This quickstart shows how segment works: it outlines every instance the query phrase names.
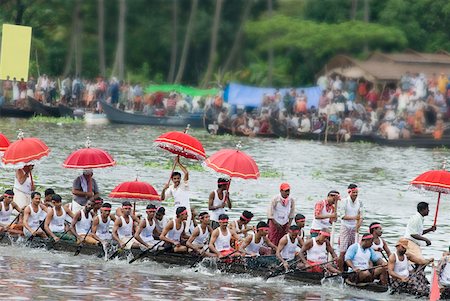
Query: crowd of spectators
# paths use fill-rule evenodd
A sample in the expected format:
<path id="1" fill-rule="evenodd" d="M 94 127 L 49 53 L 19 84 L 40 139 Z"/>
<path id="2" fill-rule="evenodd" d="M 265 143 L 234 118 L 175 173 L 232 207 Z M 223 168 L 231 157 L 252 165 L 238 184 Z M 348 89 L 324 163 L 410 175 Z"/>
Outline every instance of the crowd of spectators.
<path id="1" fill-rule="evenodd" d="M 423 74 L 413 74 L 406 72 L 397 83 L 392 83 L 377 85 L 363 79 L 343 78 L 339 75 L 324 76 L 318 77 L 317 84 L 321 89 L 321 94 L 317 107 L 308 105 L 308 99 L 303 90 L 291 89 L 283 95 L 276 89 L 272 95 L 264 95 L 259 108 L 249 111 L 239 107 L 231 115 L 227 113 L 234 110 L 223 107 L 216 108 L 216 113 L 212 114 L 218 127 L 229 128 L 231 132 L 247 135 L 253 135 L 270 133 L 276 124 L 283 124 L 288 136 L 301 136 L 309 133 L 335 135 L 338 142 L 348 140 L 353 135 L 369 135 L 376 133 L 389 139 L 409 138 L 414 135 L 433 135 L 435 139 L 440 139 L 445 129 L 445 123 L 450 115 L 450 85 L 447 76 L 443 73 L 438 76 L 434 73 L 429 79 Z"/>

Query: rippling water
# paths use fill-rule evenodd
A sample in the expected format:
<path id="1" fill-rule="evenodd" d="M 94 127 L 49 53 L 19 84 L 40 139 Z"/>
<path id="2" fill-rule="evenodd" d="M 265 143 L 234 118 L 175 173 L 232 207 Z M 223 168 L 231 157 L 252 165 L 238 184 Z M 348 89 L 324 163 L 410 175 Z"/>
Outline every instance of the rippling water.
<path id="1" fill-rule="evenodd" d="M 439 168 L 450 153 L 447 149 L 430 150 L 410 148 L 406 149 L 383 147 L 368 143 L 326 145 L 313 141 L 300 141 L 280 139 L 255 139 L 231 137 L 213 137 L 201 130 L 191 130 L 190 134 L 201 140 L 208 155 L 222 148 L 233 148 L 240 139 L 244 151 L 253 157 L 259 166 L 262 175 L 261 179 L 248 181 L 233 179 L 231 189 L 233 209 L 228 212 L 232 218 L 237 217 L 243 209 L 248 209 L 255 213 L 255 221 L 265 219 L 267 205 L 283 180 L 291 183 L 291 193 L 297 201 L 297 211 L 306 215 L 307 221 L 311 221 L 315 201 L 324 198 L 329 190 L 337 189 L 345 196 L 347 184 L 354 182 L 360 186 L 360 197 L 364 203 L 366 216 L 363 228 L 377 220 L 384 225 L 384 237 L 391 247 L 403 233 L 409 217 L 416 212 L 416 204 L 423 200 L 430 203 L 430 216 L 425 219 L 425 226 L 431 225 L 438 194 L 410 189 L 408 182 L 426 170 Z M 130 266 L 122 262 L 104 262 L 96 258 L 51 253 L 46 251 L 14 247 L 0 247 L 0 300 L 113 300 L 117 299 L 140 300 L 154 299 L 165 300 L 232 300 L 237 299 L 290 300 L 367 300 L 396 299 L 386 294 L 369 294 L 350 289 L 343 289 L 337 284 L 325 284 L 325 289 L 317 287 L 306 287 L 301 284 L 280 279 L 266 282 L 261 279 L 212 274 L 208 271 L 195 272 L 191 269 L 168 268 L 148 262 Z M 162 133 L 174 129 L 142 126 L 118 125 L 89 126 L 81 123 L 68 124 L 40 123 L 16 119 L 0 119 L 0 131 L 14 141 L 20 127 L 27 137 L 33 136 L 41 139 L 52 149 L 49 158 L 35 168 L 34 179 L 40 191 L 52 187 L 68 202 L 73 179 L 81 172 L 62 168 L 61 164 L 72 151 L 82 147 L 88 135 L 94 146 L 107 150 L 119 162 L 116 167 L 94 171 L 104 198 L 120 182 L 138 179 L 151 183 L 159 192 L 167 181 L 173 156 L 152 147 L 152 141 Z M 193 205 L 199 210 L 207 209 L 208 193 L 215 188 L 218 174 L 204 169 L 197 162 L 185 161 L 190 171 Z M 432 240 L 432 246 L 424 248 L 424 255 L 438 257 L 448 246 L 448 217 L 450 213 L 449 196 L 442 195 L 437 232 L 426 235 Z M 13 171 L 0 169 L 0 191 L 12 186 L 14 175 Z M 137 207 L 141 210 L 146 204 L 138 202 Z"/>

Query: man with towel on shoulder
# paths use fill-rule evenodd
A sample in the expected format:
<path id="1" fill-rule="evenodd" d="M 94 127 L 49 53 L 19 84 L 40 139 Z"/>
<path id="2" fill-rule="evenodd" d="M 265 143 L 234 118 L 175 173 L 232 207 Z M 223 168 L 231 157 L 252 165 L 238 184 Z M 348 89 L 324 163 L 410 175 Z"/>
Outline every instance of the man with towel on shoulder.
<path id="1" fill-rule="evenodd" d="M 83 174 L 79 176 L 74 180 L 73 185 L 72 192 L 74 196 L 71 210 L 75 213 L 83 208 L 89 200 L 93 200 L 95 197 L 99 196 L 99 190 L 96 181 L 93 177 L 93 171 L 94 170 L 90 169 L 83 170 Z"/>

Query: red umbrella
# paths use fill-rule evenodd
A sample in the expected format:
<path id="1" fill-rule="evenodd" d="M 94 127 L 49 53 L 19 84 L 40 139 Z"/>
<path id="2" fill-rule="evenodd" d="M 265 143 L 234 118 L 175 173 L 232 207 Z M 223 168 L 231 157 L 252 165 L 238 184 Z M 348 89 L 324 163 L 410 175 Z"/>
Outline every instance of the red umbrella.
<path id="1" fill-rule="evenodd" d="M 10 142 L 6 136 L 1 133 L 0 134 L 0 152 L 4 152 L 8 147 L 10 144 Z"/>
<path id="2" fill-rule="evenodd" d="M 27 165 L 33 165 L 41 159 L 49 154 L 50 150 L 46 144 L 42 141 L 36 138 L 24 138 L 22 130 L 20 131 L 18 136 L 18 140 L 9 145 L 9 146 L 4 153 L 2 158 L 2 162 L 5 167 L 13 168 L 18 169 L 22 168 Z"/>
<path id="3" fill-rule="evenodd" d="M 109 153 L 101 149 L 97 148 L 90 148 L 91 143 L 88 136 L 86 144 L 86 148 L 79 149 L 68 156 L 64 162 L 62 167 L 68 168 L 85 169 L 102 168 L 114 166 L 116 163 Z"/>
<path id="4" fill-rule="evenodd" d="M 231 177 L 237 177 L 245 179 L 257 179 L 260 175 L 258 167 L 253 159 L 245 153 L 237 149 L 222 149 L 211 156 L 205 160 L 205 164 L 209 167 L 213 169 L 218 172 L 226 174 Z"/>
<path id="5" fill-rule="evenodd" d="M 436 225 L 438 212 L 439 208 L 441 193 L 450 194 L 450 172 L 443 170 L 430 170 L 420 175 L 411 181 L 411 185 L 415 187 L 420 189 L 424 189 L 430 191 L 438 192 L 438 198 L 436 210 L 434 220 L 434 225 Z"/>
<path id="6" fill-rule="evenodd" d="M 168 132 L 163 134 L 156 139 L 155 138 L 154 144 L 159 147 L 163 149 L 167 150 L 174 154 L 182 156 L 186 158 L 198 160 L 205 160 L 206 156 L 204 149 L 200 141 L 190 135 L 183 132 L 174 131 L 172 132 Z"/>
<path id="7" fill-rule="evenodd" d="M 154 187 L 148 183 L 135 180 L 137 181 L 124 182 L 115 187 L 108 197 L 115 198 L 120 198 L 142 200 L 160 200 L 160 197 Z"/>

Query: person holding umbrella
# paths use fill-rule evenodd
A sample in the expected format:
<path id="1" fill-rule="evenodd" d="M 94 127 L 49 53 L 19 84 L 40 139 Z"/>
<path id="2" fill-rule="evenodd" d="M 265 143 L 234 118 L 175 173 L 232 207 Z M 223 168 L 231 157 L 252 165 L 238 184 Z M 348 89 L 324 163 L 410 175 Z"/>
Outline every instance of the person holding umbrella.
<path id="1" fill-rule="evenodd" d="M 88 201 L 93 199 L 99 195 L 99 191 L 98 186 L 96 181 L 93 177 L 93 171 L 94 170 L 90 169 L 83 170 L 83 174 L 79 176 L 75 179 L 73 183 L 72 192 L 74 196 L 72 204 L 72 212 L 76 212 L 81 210 L 87 203 Z"/>
<path id="2" fill-rule="evenodd" d="M 14 201 L 21 209 L 31 204 L 31 192 L 35 190 L 35 186 L 32 179 L 31 173 L 35 165 L 25 165 L 23 168 L 16 170 L 14 184 Z"/>
<path id="3" fill-rule="evenodd" d="M 225 207 L 232 208 L 232 204 L 228 194 L 228 188 L 230 183 L 229 179 L 221 177 L 217 180 L 218 189 L 211 192 L 209 196 L 208 204 L 208 208 L 211 214 L 211 225 L 214 230 L 219 226 L 218 218 L 221 214 L 225 214 Z"/>
<path id="4" fill-rule="evenodd" d="M 179 165 L 183 173 L 183 182 L 181 182 L 181 172 L 172 172 L 171 178 L 172 184 L 167 183 L 164 187 L 161 193 L 161 201 L 171 198 L 175 199 L 174 200 L 174 211 L 176 212 L 178 208 L 183 207 L 187 208 L 187 214 L 186 227 L 185 231 L 189 233 L 189 230 L 192 218 L 192 214 L 190 205 L 189 180 L 189 173 L 186 167 L 183 165 L 181 163 L 178 156 L 176 158 L 176 164 Z"/>
<path id="5" fill-rule="evenodd" d="M 275 245 L 277 245 L 282 237 L 287 234 L 290 225 L 295 215 L 295 201 L 290 195 L 290 185 L 287 183 L 282 183 L 280 186 L 280 193 L 273 198 L 268 209 L 269 231 L 268 237 L 271 242 Z"/>
<path id="6" fill-rule="evenodd" d="M 423 258 L 421 249 L 420 245 L 421 241 L 425 242 L 427 246 L 431 245 L 431 241 L 427 238 L 422 236 L 430 232 L 434 232 L 436 229 L 436 224 L 429 228 L 424 229 L 424 217 L 429 214 L 429 204 L 425 202 L 420 202 L 417 206 L 417 213 L 410 218 L 405 231 L 405 238 L 409 240 L 408 249 L 406 255 L 409 257 L 413 256 L 417 258 Z"/>

